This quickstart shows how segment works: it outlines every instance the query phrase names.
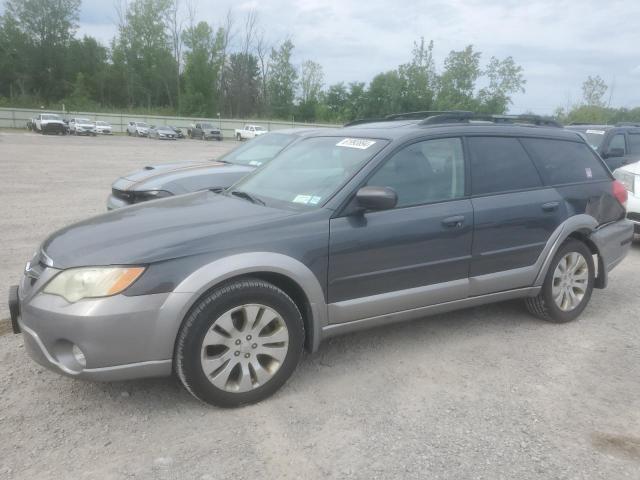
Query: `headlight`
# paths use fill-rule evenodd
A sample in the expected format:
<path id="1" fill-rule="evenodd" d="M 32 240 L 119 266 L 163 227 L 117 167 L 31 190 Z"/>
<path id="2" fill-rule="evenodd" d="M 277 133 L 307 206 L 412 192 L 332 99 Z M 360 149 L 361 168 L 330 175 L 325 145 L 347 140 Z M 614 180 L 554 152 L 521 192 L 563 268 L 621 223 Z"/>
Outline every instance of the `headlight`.
<path id="1" fill-rule="evenodd" d="M 151 190 L 147 191 L 132 191 L 135 201 L 144 201 L 162 198 L 173 196 L 170 192 L 162 190 Z"/>
<path id="2" fill-rule="evenodd" d="M 72 303 L 84 298 L 106 297 L 120 293 L 130 286 L 144 272 L 144 267 L 85 267 L 66 270 L 58 274 L 46 285 L 43 292 L 61 296 Z"/>

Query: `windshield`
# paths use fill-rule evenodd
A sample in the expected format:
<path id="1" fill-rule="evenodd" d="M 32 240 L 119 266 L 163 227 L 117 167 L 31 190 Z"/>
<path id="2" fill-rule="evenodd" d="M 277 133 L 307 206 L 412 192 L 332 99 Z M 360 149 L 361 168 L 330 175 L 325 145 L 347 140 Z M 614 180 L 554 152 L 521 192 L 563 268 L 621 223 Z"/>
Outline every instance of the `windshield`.
<path id="1" fill-rule="evenodd" d="M 96 125 L 103 126 L 108 126 L 110 125 L 106 122 L 102 121 L 98 121 L 97 120 Z"/>
<path id="2" fill-rule="evenodd" d="M 202 123 L 201 126 L 201 128 L 205 129 L 205 128 L 209 129 L 213 128 L 212 124 L 208 123 Z"/>
<path id="3" fill-rule="evenodd" d="M 77 118 L 76 120 L 75 118 L 75 123 L 81 123 L 86 124 L 91 123 L 89 119 L 85 118 Z"/>
<path id="4" fill-rule="evenodd" d="M 220 160 L 233 164 L 258 167 L 272 159 L 282 150 L 294 140 L 296 136 L 288 134 L 271 133 L 258 137 L 247 142 L 220 158 Z"/>
<path id="5" fill-rule="evenodd" d="M 44 114 L 40 117 L 44 120 L 60 120 L 60 118 L 58 115 L 52 114 Z"/>
<path id="6" fill-rule="evenodd" d="M 570 129 L 578 132 L 582 134 L 585 138 L 588 143 L 592 148 L 597 150 L 601 144 L 604 138 L 606 131 L 605 129 L 597 128 L 583 128 L 567 127 Z"/>
<path id="7" fill-rule="evenodd" d="M 147 128 L 149 127 L 148 124 L 147 124 L 143 122 L 137 122 L 136 124 L 138 127 Z"/>
<path id="8" fill-rule="evenodd" d="M 265 129 L 263 127 L 259 126 L 255 126 L 254 129 L 255 127 L 255 131 L 265 131 Z"/>
<path id="9" fill-rule="evenodd" d="M 373 139 L 334 137 L 316 137 L 306 139 L 294 144 L 261 168 L 235 185 L 231 190 L 245 192 L 267 203 L 283 203 L 289 206 L 316 208 L 321 205 L 347 181 L 369 160 L 386 145 L 385 141 Z"/>

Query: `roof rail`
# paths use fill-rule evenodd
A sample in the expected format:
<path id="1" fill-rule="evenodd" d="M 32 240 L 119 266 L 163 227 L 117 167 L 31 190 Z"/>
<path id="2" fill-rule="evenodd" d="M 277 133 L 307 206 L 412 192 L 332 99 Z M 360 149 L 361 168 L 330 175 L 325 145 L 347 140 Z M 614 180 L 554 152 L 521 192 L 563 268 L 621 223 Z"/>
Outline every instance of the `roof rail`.
<path id="1" fill-rule="evenodd" d="M 617 127 L 640 127 L 640 123 L 638 122 L 619 122 L 614 125 Z"/>
<path id="2" fill-rule="evenodd" d="M 433 116 L 447 114 L 472 114 L 472 112 L 457 110 L 452 110 L 450 111 L 423 111 L 407 112 L 387 115 L 387 116 L 378 118 L 360 119 L 354 120 L 343 125 L 345 127 L 360 125 L 370 123 L 404 120 L 422 120 Z"/>
<path id="3" fill-rule="evenodd" d="M 458 112 L 454 113 L 449 113 L 441 114 L 429 117 L 421 121 L 419 125 L 433 125 L 451 123 L 471 123 L 475 122 L 480 123 L 509 124 L 509 125 L 520 124 L 526 124 L 538 126 L 546 126 L 560 128 L 564 128 L 561 124 L 554 120 L 536 115 L 504 115 L 482 114 L 476 114 L 472 112 Z"/>

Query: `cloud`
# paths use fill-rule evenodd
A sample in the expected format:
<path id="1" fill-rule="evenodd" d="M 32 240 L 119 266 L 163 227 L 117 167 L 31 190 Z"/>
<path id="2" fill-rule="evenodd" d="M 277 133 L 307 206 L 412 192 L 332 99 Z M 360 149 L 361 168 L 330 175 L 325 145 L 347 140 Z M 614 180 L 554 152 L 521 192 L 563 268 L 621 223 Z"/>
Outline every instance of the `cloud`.
<path id="1" fill-rule="evenodd" d="M 194 0 L 199 19 L 220 26 L 228 9 L 233 8 L 238 28 L 247 10 L 256 9 L 266 37 L 274 44 L 291 37 L 296 46 L 294 60 L 299 64 L 310 58 L 323 64 L 327 84 L 343 81 L 369 81 L 376 73 L 394 68 L 409 59 L 413 42 L 421 36 L 434 40 L 436 60 L 439 68 L 449 51 L 473 44 L 486 62 L 492 55 L 503 57 L 510 55 L 523 67 L 527 82 L 525 94 L 518 94 L 514 99 L 514 111 L 527 110 L 550 113 L 559 105 L 566 105 L 568 97 L 579 100 L 581 82 L 589 75 L 599 75 L 609 83 L 616 81 L 612 104 L 632 106 L 640 103 L 636 85 L 640 67 L 637 63 L 637 31 L 630 19 L 640 17 L 640 2 L 585 0 L 434 0 L 399 1 L 395 0 L 245 0 Z M 104 0 L 83 0 L 80 32 L 94 35 L 106 45 L 115 34 L 115 12 L 112 2 Z"/>

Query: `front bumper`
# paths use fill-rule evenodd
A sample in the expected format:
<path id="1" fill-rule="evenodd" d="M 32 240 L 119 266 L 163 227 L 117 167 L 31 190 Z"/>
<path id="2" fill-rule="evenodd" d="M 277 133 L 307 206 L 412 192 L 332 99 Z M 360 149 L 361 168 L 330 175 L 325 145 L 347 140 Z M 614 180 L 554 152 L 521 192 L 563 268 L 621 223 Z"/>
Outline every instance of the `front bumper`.
<path id="1" fill-rule="evenodd" d="M 223 138 L 223 136 L 221 132 L 209 132 L 205 133 L 205 139 L 215 139 L 221 141 Z"/>
<path id="2" fill-rule="evenodd" d="M 110 194 L 107 200 L 107 209 L 109 210 L 113 210 L 131 205 L 131 204 L 122 199 L 119 198 L 112 194 Z"/>
<path id="3" fill-rule="evenodd" d="M 172 346 L 175 335 L 173 322 L 166 323 L 167 317 L 163 316 L 163 308 L 171 294 L 157 294 L 133 297 L 121 295 L 97 299 L 87 299 L 74 303 L 68 303 L 65 299 L 54 295 L 30 292 L 24 295 L 23 288 L 13 290 L 17 292 L 19 313 L 16 319 L 22 332 L 27 352 L 38 363 L 58 373 L 87 380 L 115 381 L 146 377 L 169 376 L 172 369 Z M 74 345 L 84 353 L 86 364 L 80 364 L 74 354 Z"/>
<path id="4" fill-rule="evenodd" d="M 633 223 L 635 233 L 640 233 L 640 198 L 633 193 L 628 191 L 627 212 L 627 219 Z"/>

